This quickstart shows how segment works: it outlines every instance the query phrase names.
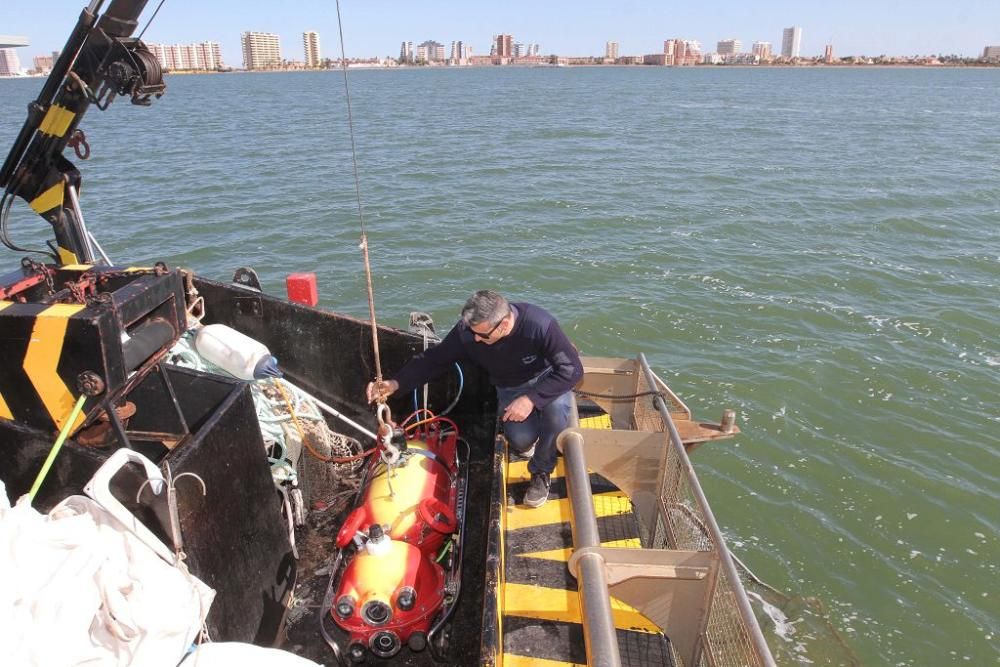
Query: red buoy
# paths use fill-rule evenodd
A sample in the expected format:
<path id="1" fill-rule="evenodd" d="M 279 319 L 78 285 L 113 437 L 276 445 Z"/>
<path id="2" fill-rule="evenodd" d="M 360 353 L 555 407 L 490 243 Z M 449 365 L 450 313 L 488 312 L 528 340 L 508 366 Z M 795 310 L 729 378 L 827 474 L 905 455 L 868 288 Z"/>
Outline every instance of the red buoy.
<path id="1" fill-rule="evenodd" d="M 292 273 L 287 276 L 286 281 L 287 294 L 290 301 L 310 306 L 316 306 L 318 302 L 318 293 L 316 277 L 315 273 Z"/>

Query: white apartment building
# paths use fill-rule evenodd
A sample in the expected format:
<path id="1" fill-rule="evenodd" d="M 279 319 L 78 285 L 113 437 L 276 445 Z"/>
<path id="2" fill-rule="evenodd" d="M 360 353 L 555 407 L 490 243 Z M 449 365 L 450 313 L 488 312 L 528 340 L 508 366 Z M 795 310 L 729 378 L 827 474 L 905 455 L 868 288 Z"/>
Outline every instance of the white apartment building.
<path id="1" fill-rule="evenodd" d="M 52 55 L 47 56 L 34 56 L 33 59 L 34 71 L 44 74 L 51 72 L 56 58 Z"/>
<path id="2" fill-rule="evenodd" d="M 716 51 L 720 56 L 734 55 L 740 53 L 742 50 L 742 42 L 738 39 L 726 39 L 718 42 Z"/>
<path id="3" fill-rule="evenodd" d="M 311 67 L 315 68 L 320 66 L 321 57 L 320 42 L 318 32 L 314 31 L 308 31 L 303 33 L 304 60 L 306 67 Z"/>
<path id="4" fill-rule="evenodd" d="M 782 56 L 788 58 L 798 58 L 800 54 L 801 38 L 802 27 L 795 26 L 784 29 L 783 33 L 782 48 Z"/>
<path id="5" fill-rule="evenodd" d="M 445 61 L 445 51 L 443 45 L 433 40 L 429 40 L 418 45 L 417 50 L 416 57 L 418 61 L 433 62 Z"/>
<path id="6" fill-rule="evenodd" d="M 19 58 L 14 48 L 5 48 L 0 50 L 0 76 L 15 76 L 21 74 L 21 67 Z"/>
<path id="7" fill-rule="evenodd" d="M 451 53 L 450 60 L 452 64 L 461 65 L 467 64 L 470 48 L 464 44 L 463 40 L 457 40 L 451 42 Z"/>
<path id="8" fill-rule="evenodd" d="M 273 33 L 255 32 L 241 32 L 241 45 L 244 68 L 248 70 L 276 68 L 282 64 L 279 35 Z"/>
<path id="9" fill-rule="evenodd" d="M 985 46 L 982 58 L 987 61 L 996 61 L 1000 62 L 1000 46 Z"/>
<path id="10" fill-rule="evenodd" d="M 169 71 L 192 70 L 219 70 L 224 68 L 219 42 L 207 41 L 199 43 L 182 45 L 178 44 L 174 45 L 150 44 L 146 45 L 158 60 L 162 68 Z"/>
<path id="11" fill-rule="evenodd" d="M 769 42 L 762 42 L 758 41 L 753 43 L 751 53 L 754 56 L 758 57 L 760 61 L 769 61 L 772 57 L 772 44 Z"/>
<path id="12" fill-rule="evenodd" d="M 616 41 L 606 41 L 606 47 L 605 58 L 613 60 L 617 60 L 619 56 L 619 43 Z"/>

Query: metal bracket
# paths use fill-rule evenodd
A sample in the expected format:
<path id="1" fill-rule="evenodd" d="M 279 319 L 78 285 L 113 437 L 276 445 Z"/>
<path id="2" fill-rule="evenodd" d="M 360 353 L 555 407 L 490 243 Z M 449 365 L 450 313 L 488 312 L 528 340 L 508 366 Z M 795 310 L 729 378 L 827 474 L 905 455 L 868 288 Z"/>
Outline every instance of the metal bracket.
<path id="1" fill-rule="evenodd" d="M 597 556 L 603 561 L 609 592 L 613 597 L 633 607 L 666 632 L 686 665 L 696 665 L 704 649 L 702 629 L 706 627 L 711 607 L 712 594 L 718 577 L 719 561 L 718 553 L 710 552 L 599 547 L 586 547 L 575 550 L 568 563 L 571 573 L 576 577 L 581 559 Z"/>
<path id="2" fill-rule="evenodd" d="M 602 547 L 586 547 L 575 550 L 568 562 L 569 571 L 577 577 L 577 564 L 581 557 L 589 553 L 599 554 L 604 560 L 609 586 L 639 578 L 702 581 L 709 575 L 716 560 L 710 552 Z M 663 627 L 673 627 L 667 625 L 657 623 Z"/>
<path id="3" fill-rule="evenodd" d="M 258 292 L 262 292 L 262 290 L 259 279 L 255 270 L 249 267 L 240 267 L 234 273 L 232 281 L 233 285 L 246 289 Z"/>
<path id="4" fill-rule="evenodd" d="M 248 316 L 263 317 L 263 311 L 262 300 L 259 298 L 248 298 L 234 297 L 234 301 L 236 308 L 240 315 Z"/>

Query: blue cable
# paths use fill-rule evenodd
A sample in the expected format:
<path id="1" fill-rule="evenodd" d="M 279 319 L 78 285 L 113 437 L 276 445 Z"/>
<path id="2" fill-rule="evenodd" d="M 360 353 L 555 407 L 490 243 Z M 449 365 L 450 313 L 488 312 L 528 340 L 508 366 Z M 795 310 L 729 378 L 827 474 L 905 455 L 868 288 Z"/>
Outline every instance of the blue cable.
<path id="1" fill-rule="evenodd" d="M 459 388 L 455 398 L 452 402 L 439 416 L 444 416 L 450 413 L 450 412 L 457 404 L 460 399 L 464 389 L 464 375 L 459 364 L 456 362 L 454 365 L 458 373 L 459 381 Z"/>
<path id="2" fill-rule="evenodd" d="M 464 390 L 464 375 L 460 366 L 456 361 L 454 365 L 458 374 L 459 384 L 457 395 L 445 410 L 437 416 L 445 416 L 456 406 Z M 414 412 L 419 411 L 418 389 L 413 389 L 413 394 Z"/>

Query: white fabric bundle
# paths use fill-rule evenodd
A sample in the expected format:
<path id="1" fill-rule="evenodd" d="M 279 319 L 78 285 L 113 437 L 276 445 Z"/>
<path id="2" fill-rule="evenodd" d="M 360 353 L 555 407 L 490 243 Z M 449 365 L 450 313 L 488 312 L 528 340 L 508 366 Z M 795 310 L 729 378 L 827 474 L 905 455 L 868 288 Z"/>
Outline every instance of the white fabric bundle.
<path id="1" fill-rule="evenodd" d="M 65 665 L 175 667 L 196 639 L 216 593 L 182 567 L 177 569 L 161 559 L 94 501 L 82 496 L 70 496 L 45 516 L 32 509 L 25 495 L 11 508 L 4 486 L 0 482 L 0 643 L 3 653 L 0 663 L 19 666 L 58 667 Z"/>
<path id="2" fill-rule="evenodd" d="M 278 649 L 263 648 L 251 644 L 233 643 L 209 643 L 200 645 L 179 667 L 321 667 L 318 663 Z"/>

